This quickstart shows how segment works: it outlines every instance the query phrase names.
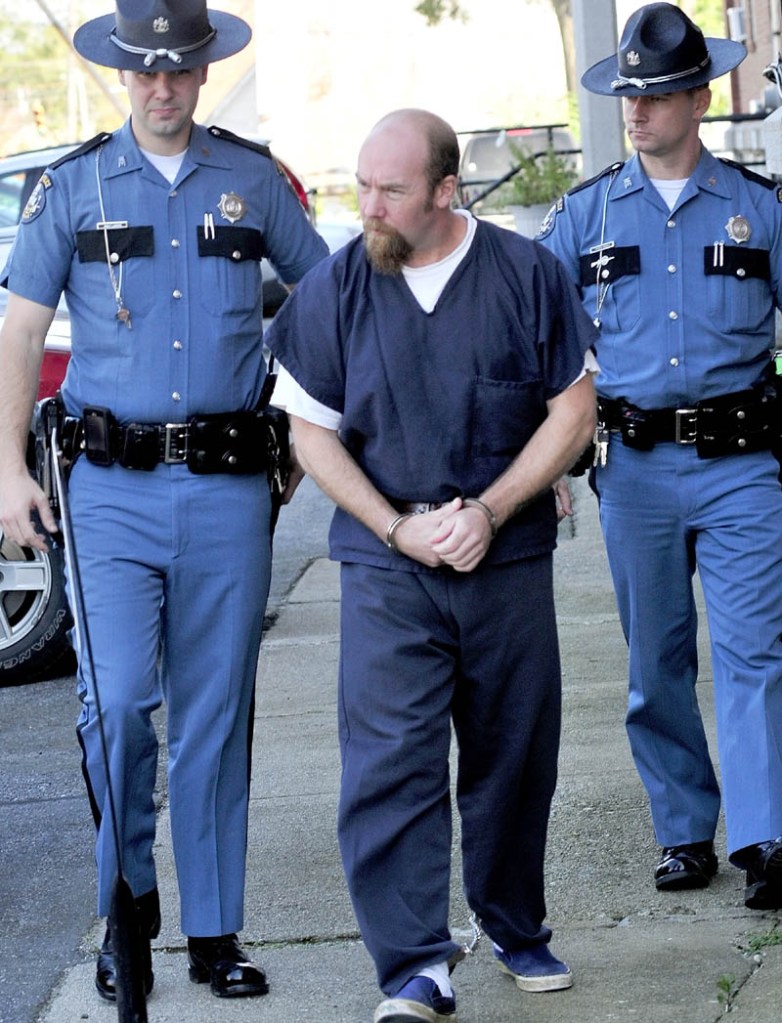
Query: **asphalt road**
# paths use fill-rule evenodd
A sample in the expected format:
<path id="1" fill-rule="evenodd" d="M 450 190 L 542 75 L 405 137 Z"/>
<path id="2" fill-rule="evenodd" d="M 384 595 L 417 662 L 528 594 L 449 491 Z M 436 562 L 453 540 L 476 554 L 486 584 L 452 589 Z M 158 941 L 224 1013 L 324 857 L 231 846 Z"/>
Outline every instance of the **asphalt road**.
<path id="1" fill-rule="evenodd" d="M 74 678 L 65 678 L 0 690 L 0 1023 L 35 1023 L 62 971 L 87 957 L 81 941 L 95 920 L 95 881 L 92 849 L 93 827 L 81 775 L 80 756 L 74 729 L 78 709 Z M 281 602 L 312 560 L 327 554 L 327 529 L 331 506 L 310 480 L 305 480 L 291 505 L 282 510 L 276 534 L 274 568 L 266 621 L 274 619 Z"/>

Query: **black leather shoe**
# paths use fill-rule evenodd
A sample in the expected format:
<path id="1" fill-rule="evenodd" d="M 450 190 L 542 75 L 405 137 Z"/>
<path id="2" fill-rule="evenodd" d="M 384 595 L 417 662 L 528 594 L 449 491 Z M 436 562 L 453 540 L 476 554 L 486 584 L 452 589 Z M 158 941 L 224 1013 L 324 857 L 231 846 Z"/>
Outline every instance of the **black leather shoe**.
<path id="1" fill-rule="evenodd" d="M 235 933 L 216 937 L 188 938 L 189 978 L 196 983 L 210 983 L 212 993 L 218 997 L 249 997 L 267 994 L 269 987 L 264 972 L 247 959 L 240 946 Z"/>
<path id="2" fill-rule="evenodd" d="M 136 900 L 136 906 L 141 933 L 149 936 L 143 943 L 142 952 L 145 965 L 145 988 L 147 996 L 151 993 L 154 983 L 154 976 L 152 968 L 150 941 L 159 935 L 161 924 L 158 890 L 154 889 Z M 106 932 L 97 961 L 95 983 L 99 995 L 107 1001 L 116 1002 L 116 971 L 110 925 L 107 921 Z"/>
<path id="3" fill-rule="evenodd" d="M 718 863 L 712 840 L 664 848 L 654 874 L 656 888 L 660 891 L 669 891 L 702 888 L 708 886 L 710 879 L 717 873 Z"/>
<path id="4" fill-rule="evenodd" d="M 745 906 L 751 909 L 782 909 L 782 836 L 774 840 L 761 843 L 748 850 L 745 857 L 746 873 Z"/>

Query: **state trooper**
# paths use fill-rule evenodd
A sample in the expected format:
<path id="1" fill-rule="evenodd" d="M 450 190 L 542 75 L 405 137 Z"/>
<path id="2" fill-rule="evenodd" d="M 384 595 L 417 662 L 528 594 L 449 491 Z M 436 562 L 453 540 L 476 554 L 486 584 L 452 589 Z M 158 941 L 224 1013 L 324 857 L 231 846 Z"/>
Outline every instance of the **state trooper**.
<path id="1" fill-rule="evenodd" d="M 130 98 L 131 117 L 117 132 L 101 134 L 46 171 L 27 206 L 1 282 L 11 291 L 0 346 L 0 523 L 11 540 L 43 549 L 47 539 L 35 532 L 31 511 L 51 533 L 57 526 L 42 492 L 26 471 L 24 451 L 44 339 L 60 295 L 65 292 L 72 324 L 72 355 L 62 390 L 66 416 L 83 450 L 70 475 L 71 511 L 96 674 L 80 658 L 78 735 L 97 831 L 98 913 L 106 916 L 117 864 L 96 713 L 95 686 L 100 698 L 126 878 L 137 901 L 145 939 L 158 935 L 160 915 L 153 847 L 155 828 L 154 791 L 158 748 L 152 714 L 164 699 L 167 705 L 168 789 L 183 931 L 187 935 L 190 977 L 222 997 L 260 995 L 269 990 L 264 972 L 247 959 L 238 942 L 243 916 L 253 692 L 271 559 L 271 500 L 256 409 L 264 382 L 261 257 L 267 255 L 282 280 L 291 285 L 327 253 L 268 149 L 192 121 L 209 63 L 229 57 L 249 43 L 251 28 L 239 18 L 206 8 L 204 0 L 118 0 L 115 13 L 90 20 L 75 33 L 74 46 L 85 58 L 117 70 Z M 108 927 L 95 977 L 99 995 L 115 1000 L 117 975 Z M 154 984 L 149 943 L 144 942 L 146 988 Z"/>
<path id="2" fill-rule="evenodd" d="M 709 82 L 737 67 L 746 53 L 741 43 L 705 36 L 683 12 L 669 3 L 652 3 L 635 12 L 626 24 L 617 53 L 588 68 L 581 81 L 590 91 L 622 98 L 626 129 L 636 154 L 573 190 L 555 206 L 542 227 L 540 239 L 565 263 L 599 329 L 598 428 L 593 480 L 622 624 L 629 647 L 629 700 L 626 723 L 634 760 L 649 796 L 654 827 L 662 852 L 653 877 L 659 891 L 705 887 L 719 868 L 713 840 L 723 796 L 729 861 L 746 871 L 745 905 L 757 909 L 782 907 L 782 493 L 772 447 L 779 432 L 775 391 L 769 380 L 776 308 L 782 300 L 782 197 L 777 184 L 708 152 L 700 141 L 700 124 L 710 105 Z M 696 695 L 698 666 L 693 574 L 698 569 L 709 620 L 722 792 L 718 787 Z"/>

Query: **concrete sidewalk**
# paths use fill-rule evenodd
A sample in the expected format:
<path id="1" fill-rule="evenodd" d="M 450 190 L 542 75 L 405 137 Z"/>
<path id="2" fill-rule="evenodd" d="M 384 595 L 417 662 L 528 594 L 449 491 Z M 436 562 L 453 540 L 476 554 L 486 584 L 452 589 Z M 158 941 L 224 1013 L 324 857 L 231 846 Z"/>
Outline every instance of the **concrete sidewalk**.
<path id="1" fill-rule="evenodd" d="M 460 1023 L 626 1023 L 714 1023 L 730 1008 L 733 1023 L 779 1023 L 782 1008 L 782 914 L 750 912 L 743 907 L 743 874 L 726 864 L 723 833 L 718 834 L 721 871 L 706 891 L 658 895 L 650 879 L 657 855 L 643 791 L 629 755 L 623 725 L 626 684 L 626 654 L 610 586 L 594 500 L 583 480 L 576 480 L 576 519 L 563 525 L 555 564 L 564 677 L 564 725 L 559 784 L 550 831 L 547 892 L 553 951 L 570 962 L 575 986 L 564 993 L 524 994 L 494 966 L 488 940 L 453 975 Z M 339 773 L 335 703 L 338 650 L 338 568 L 326 560 L 315 560 L 295 588 L 264 643 L 260 659 L 244 944 L 268 973 L 272 992 L 259 1000 L 218 1000 L 188 980 L 184 940 L 178 928 L 178 901 L 166 813 L 160 814 L 157 852 L 164 926 L 154 945 L 155 989 L 147 1004 L 149 1023 L 231 1023 L 255 1019 L 267 1023 L 368 1023 L 379 1000 L 372 964 L 360 940 L 344 885 L 334 833 Z M 117 1013 L 94 992 L 94 954 L 102 936 L 102 923 L 85 936 L 85 961 L 67 971 L 40 1023 L 109 1022 Z M 458 941 L 470 938 L 455 846 L 451 923 Z M 708 650 L 703 634 L 700 697 L 714 748 Z"/>

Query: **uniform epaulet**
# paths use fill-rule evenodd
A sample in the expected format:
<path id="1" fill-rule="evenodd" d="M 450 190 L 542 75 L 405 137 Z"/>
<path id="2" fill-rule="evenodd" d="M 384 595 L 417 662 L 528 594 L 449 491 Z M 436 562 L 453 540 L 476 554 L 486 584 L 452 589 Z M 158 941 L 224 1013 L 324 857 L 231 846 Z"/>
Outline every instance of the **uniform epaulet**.
<path id="1" fill-rule="evenodd" d="M 257 143 L 218 126 L 213 125 L 208 127 L 207 131 L 214 137 L 220 138 L 252 150 L 270 159 L 274 158 L 268 146 L 261 143 Z"/>
<path id="2" fill-rule="evenodd" d="M 770 190 L 779 188 L 779 184 L 765 176 L 758 173 L 737 162 L 720 156 L 719 160 L 726 165 L 739 171 L 745 178 L 765 187 Z"/>
<path id="3" fill-rule="evenodd" d="M 70 152 L 61 157 L 51 165 L 50 169 L 54 169 L 65 163 L 91 151 L 110 140 L 113 133 L 106 132 L 102 132 Z"/>
<path id="4" fill-rule="evenodd" d="M 594 184 L 604 178 L 610 175 L 615 174 L 624 166 L 624 161 L 618 161 L 610 165 L 591 178 L 578 184 L 569 190 L 566 194 L 571 195 Z"/>

